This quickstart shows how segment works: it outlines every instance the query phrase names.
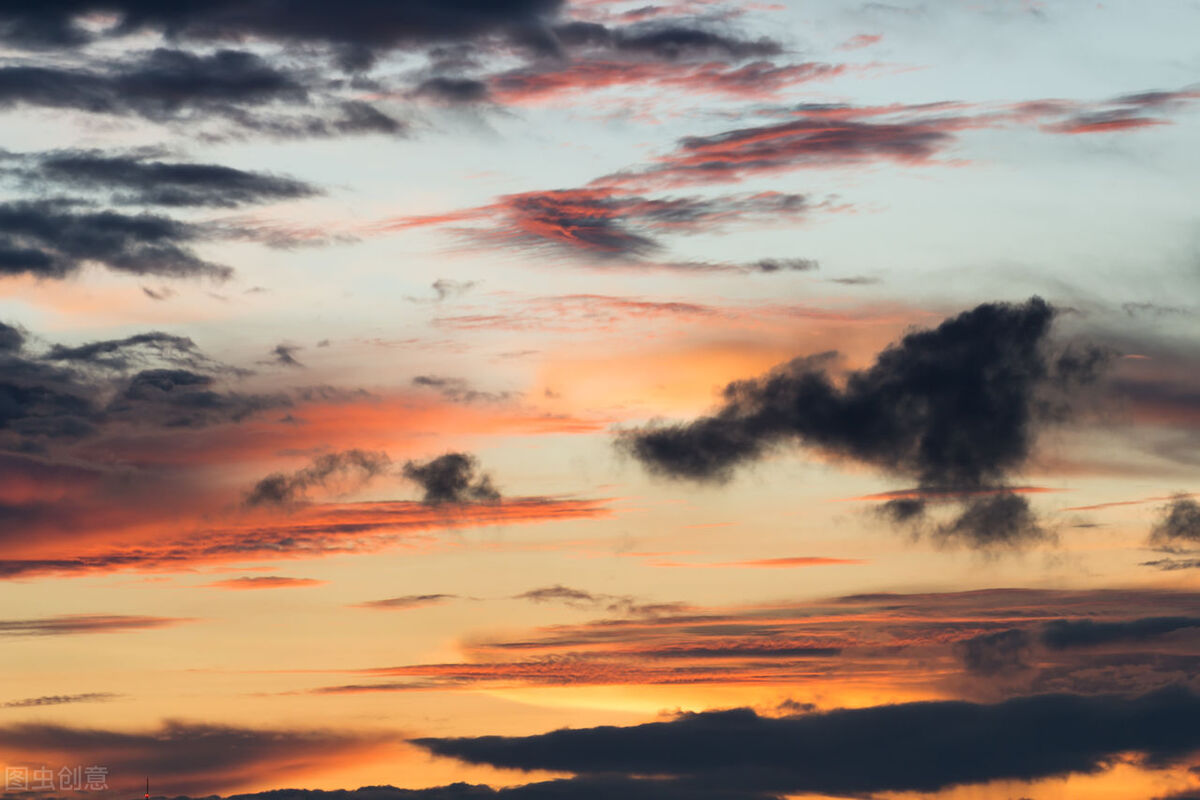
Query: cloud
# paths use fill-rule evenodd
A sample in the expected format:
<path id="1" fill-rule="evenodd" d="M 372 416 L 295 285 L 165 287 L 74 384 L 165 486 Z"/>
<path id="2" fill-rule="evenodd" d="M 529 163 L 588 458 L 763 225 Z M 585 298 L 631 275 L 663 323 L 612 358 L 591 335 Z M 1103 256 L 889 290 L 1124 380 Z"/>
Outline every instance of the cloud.
<path id="1" fill-rule="evenodd" d="M 37 200 L 0 202 L 0 276 L 28 274 L 44 278 L 63 278 L 90 264 L 98 264 L 117 272 L 178 278 L 207 277 L 222 280 L 233 275 L 230 268 L 203 260 L 190 249 L 194 242 L 208 238 L 208 234 L 199 226 L 151 213 L 125 214 L 107 210 L 95 210 L 64 201 Z"/>
<path id="2" fill-rule="evenodd" d="M 285 559 L 318 558 L 336 554 L 367 553 L 437 541 L 431 532 L 491 526 L 599 518 L 611 514 L 605 500 L 555 497 L 517 497 L 498 502 L 428 504 L 408 501 L 309 504 L 299 505 L 284 518 L 267 509 L 218 524 L 202 520 L 177 535 L 129 541 L 122 537 L 82 555 L 69 539 L 65 543 L 47 542 L 36 551 L 0 560 L 0 579 L 103 574 L 126 571 L 182 572 L 199 566 Z"/>
<path id="3" fill-rule="evenodd" d="M 183 368 L 237 372 L 222 365 L 205 356 L 190 338 L 166 333 L 161 331 L 152 331 L 119 339 L 99 340 L 76 346 L 53 345 L 43 358 L 48 361 L 61 362 L 118 370 L 127 370 L 136 366 L 160 362 Z"/>
<path id="4" fill-rule="evenodd" d="M 87 112 L 139 116 L 156 122 L 185 118 L 194 111 L 232 116 L 241 105 L 252 106 L 276 101 L 307 102 L 308 93 L 297 76 L 278 69 L 251 52 L 220 49 L 207 55 L 159 47 L 126 61 L 108 64 L 94 69 L 70 69 L 51 67 L 14 65 L 0 67 L 0 107 L 30 105 L 74 109 Z"/>
<path id="5" fill-rule="evenodd" d="M 708 233 L 738 222 L 769 222 L 803 218 L 822 205 L 803 195 L 769 192 L 719 197 L 684 196 L 656 198 L 624 193 L 610 188 L 585 188 L 522 193 L 502 196 L 494 204 L 438 215 L 395 218 L 380 224 L 381 232 L 471 222 L 489 223 L 482 227 L 457 227 L 454 232 L 473 239 L 525 250 L 568 251 L 598 259 L 626 259 L 644 256 L 663 247 L 656 238 L 664 234 Z M 774 262 L 793 270 L 798 263 Z"/>
<path id="6" fill-rule="evenodd" d="M 867 560 L 820 557 L 812 556 L 785 557 L 725 562 L 687 562 L 661 561 L 651 562 L 651 566 L 680 568 L 685 567 L 739 567 L 762 568 L 796 568 L 818 566 L 841 565 L 859 565 L 869 563 Z"/>
<path id="7" fill-rule="evenodd" d="M 366 733 L 325 730 L 251 728 L 215 724 L 167 721 L 157 728 L 145 730 L 112 730 L 51 724 L 23 723 L 0 726 L 0 746 L 10 763 L 40 763 L 99 764 L 107 767 L 109 776 L 169 775 L 172 791 L 205 794 L 294 779 L 296 765 L 331 768 L 375 757 L 396 757 L 397 737 L 387 733 Z"/>
<path id="8" fill-rule="evenodd" d="M 298 588 L 325 585 L 325 581 L 306 578 L 298 578 L 282 576 L 251 576 L 228 579 L 205 584 L 206 587 L 236 590 L 252 590 L 286 588 Z"/>
<path id="9" fill-rule="evenodd" d="M 500 494 L 493 485 L 490 475 L 484 474 L 477 475 L 478 460 L 468 453 L 451 452 L 425 462 L 408 461 L 403 468 L 404 477 L 419 485 L 425 493 L 422 502 L 428 505 L 480 503 L 493 503 L 500 500 Z"/>
<path id="10" fill-rule="evenodd" d="M 514 398 L 519 393 L 509 392 L 489 392 L 476 390 L 464 379 L 443 377 L 428 375 L 421 375 L 413 378 L 412 383 L 415 387 L 430 388 L 451 402 L 468 404 L 480 402 L 491 403 L 505 402 Z"/>
<path id="11" fill-rule="evenodd" d="M 1200 505 L 1188 494 L 1177 494 L 1171 498 L 1170 502 L 1163 510 L 1162 518 L 1153 526 L 1148 543 L 1154 546 L 1173 546 L 1181 543 L 1191 545 L 1200 544 Z"/>
<path id="12" fill-rule="evenodd" d="M 1145 562 L 1141 562 L 1139 566 L 1151 566 L 1163 571 L 1174 571 L 1200 568 L 1200 559 L 1161 559 Z"/>
<path id="13" fill-rule="evenodd" d="M 612 28 L 598 23 L 575 21 L 557 26 L 554 31 L 563 46 L 574 51 L 589 50 L 615 51 L 635 56 L 670 61 L 686 59 L 729 59 L 738 60 L 779 55 L 784 50 L 779 43 L 766 37 L 753 40 L 675 20 L 663 20 Z"/>
<path id="14" fill-rule="evenodd" d="M 121 698 L 120 694 L 92 692 L 68 695 L 52 695 L 27 698 L 6 702 L 0 705 L 5 708 L 34 708 L 48 706 L 93 702 L 104 702 Z"/>
<path id="15" fill-rule="evenodd" d="M 1028 634 L 1021 629 L 1011 629 L 992 633 L 983 634 L 963 641 L 958 644 L 958 651 L 967 672 L 974 675 L 989 677 L 1019 672 L 1030 669 L 1027 659 L 1031 650 L 1032 642 Z"/>
<path id="16" fill-rule="evenodd" d="M 24 345 L 25 337 L 23 332 L 19 328 L 0 322 L 0 352 L 6 352 L 8 353 L 20 351 Z"/>
<path id="17" fill-rule="evenodd" d="M 790 794 L 821 793 L 848 797 L 890 791 L 932 792 L 958 785 L 1099 772 L 1116 754 L 1137 753 L 1151 763 L 1164 763 L 1200 749 L 1200 731 L 1192 722 L 1200 712 L 1200 696 L 1177 686 L 1134 698 L 1114 695 L 1090 696 L 1059 694 L 1016 698 L 992 705 L 950 701 L 912 703 L 839 710 L 780 718 L 761 717 L 749 709 L 684 714 L 674 720 L 627 727 L 568 729 L 524 737 L 426 738 L 413 740 L 434 754 L 497 767 L 565 771 L 585 775 L 669 775 L 685 785 L 724 786 Z"/>
<path id="18" fill-rule="evenodd" d="M 449 785 L 416 789 L 402 789 L 390 786 L 371 786 L 350 790 L 283 789 L 236 795 L 236 800 L 560 800 L 568 797 L 574 800 L 607 800 L 618 797 L 628 800 L 773 800 L 755 790 L 717 787 L 680 786 L 670 781 L 638 780 L 610 777 L 582 777 L 538 782 L 499 788 L 461 782 Z M 193 800 L 181 796 L 178 800 Z"/>
<path id="19" fill-rule="evenodd" d="M 858 107 L 835 105 L 806 105 L 795 108 L 786 121 L 731 130 L 712 135 L 686 137 L 680 140 L 676 149 L 645 166 L 606 176 L 594 182 L 597 186 L 657 187 L 716 182 L 735 182 L 746 178 L 806 168 L 847 167 L 884 160 L 902 164 L 926 164 L 955 142 L 955 134 L 964 128 L 986 126 L 995 122 L 947 112 L 960 108 L 954 103 L 907 107 Z"/>
<path id="20" fill-rule="evenodd" d="M 41 354 L 24 349 L 0 349 L 0 448 L 21 451 L 38 451 L 57 441 L 77 441 L 117 427 L 143 428 L 197 428 L 229 421 L 239 421 L 263 411 L 292 404 L 287 396 L 218 391 L 218 376 L 240 377 L 245 373 L 206 357 L 189 338 L 156 331 L 116 339 L 95 341 L 75 346 L 54 345 Z"/>
<path id="21" fill-rule="evenodd" d="M 318 194 L 316 187 L 299 180 L 266 173 L 246 171 L 220 165 L 152 160 L 149 153 L 137 153 L 113 155 L 97 150 L 61 150 L 44 153 L 14 156 L 26 164 L 17 174 L 28 185 L 40 187 L 50 184 L 108 193 L 111 202 L 147 206 L 228 208 L 273 201 L 306 198 Z"/>
<path id="22" fill-rule="evenodd" d="M 995 699 L 1019 691 L 1065 691 L 1085 694 L 1142 693 L 1187 680 L 1200 665 L 1192 638 L 1182 632 L 1149 640 L 1115 640 L 1104 647 L 1049 648 L 1041 643 L 1042 620 L 1116 622 L 1159 614 L 1196 618 L 1200 603 L 1196 592 L 994 589 L 952 593 L 859 595 L 807 602 L 703 607 L 598 593 L 554 584 L 518 596 L 536 602 L 557 603 L 599 615 L 590 621 L 471 636 L 459 642 L 459 661 L 394 665 L 358 670 L 359 681 L 314 690 L 322 694 L 524 688 L 548 686 L 760 686 L 827 697 L 831 680 L 839 686 L 903 685 L 923 697 L 970 691 Z M 1006 679 L 964 683 L 959 673 L 968 657 L 978 676 Z"/>
<path id="23" fill-rule="evenodd" d="M 427 594 L 423 595 L 409 595 L 364 602 L 353 606 L 359 608 L 387 610 L 404 610 L 438 604 L 453 599 L 457 599 L 459 595 L 447 594 Z"/>
<path id="24" fill-rule="evenodd" d="M 527 600 L 536 603 L 560 603 L 576 609 L 596 610 L 628 616 L 642 616 L 651 617 L 679 613 L 690 608 L 687 604 L 674 602 L 670 603 L 648 603 L 627 595 L 597 594 L 560 585 L 556 585 L 531 590 L 515 595 L 514 599 Z"/>
<path id="25" fill-rule="evenodd" d="M 127 615 L 84 614 L 80 615 L 64 615 L 34 619 L 18 619 L 0 620 L 0 636 L 14 637 L 72 635 L 77 634 L 112 633 L 160 628 L 193 621 L 192 619 Z"/>
<path id="26" fill-rule="evenodd" d="M 371 0 L 349 0 L 336 8 L 310 0 L 219 0 L 203 3 L 169 4 L 146 3 L 142 0 L 78 0 L 67 5 L 24 2 L 6 5 L 0 12 L 0 35 L 21 46 L 72 47 L 96 37 L 118 37 L 149 30 L 167 34 L 176 40 L 213 41 L 264 39 L 286 44 L 318 44 L 340 48 L 344 62 L 366 67 L 374 51 L 444 42 L 464 41 L 493 34 L 519 34 L 535 38 L 562 6 L 561 0 L 496 0 L 484 3 L 467 0 L 415 0 L 382 6 Z M 84 17 L 97 13 L 112 14 L 116 19 L 97 34 L 79 24 Z"/>
<path id="27" fill-rule="evenodd" d="M 702 96 L 713 95 L 746 100 L 760 100 L 772 98 L 783 89 L 812 81 L 832 78 L 845 72 L 844 66 L 812 62 L 779 65 L 766 60 L 736 66 L 712 61 L 699 63 L 691 62 L 632 61 L 603 58 L 590 58 L 565 62 L 541 62 L 506 71 L 477 82 L 484 93 L 476 101 L 490 100 L 507 105 L 537 105 L 561 99 L 576 99 L 581 92 L 630 87 L 654 87 L 664 91 Z"/>
<path id="28" fill-rule="evenodd" d="M 1057 620 L 1047 623 L 1041 630 L 1039 639 L 1047 647 L 1058 650 L 1079 647 L 1086 647 L 1131 642 L 1140 642 L 1182 630 L 1200 628 L 1200 617 L 1153 617 L 1116 621 L 1098 621 L 1089 619 L 1073 620 Z"/>
<path id="29" fill-rule="evenodd" d="M 335 481 L 350 487 L 358 487 L 389 471 L 392 461 L 386 453 L 352 449 L 344 451 L 323 454 L 315 457 L 309 466 L 290 474 L 276 473 L 260 480 L 246 496 L 245 504 L 250 507 L 268 505 L 289 505 L 305 500 L 308 490 L 315 487 L 325 488 Z"/>
<path id="30" fill-rule="evenodd" d="M 803 444 L 895 474 L 917 479 L 925 489 L 974 490 L 1005 487 L 1011 473 L 1025 465 L 1040 427 L 1071 415 L 1071 390 L 1095 380 L 1107 357 L 1100 350 L 1053 347 L 1049 338 L 1055 310 L 1036 297 L 1023 304 L 988 303 L 947 320 L 934 329 L 912 332 L 879 354 L 873 367 L 834 376 L 834 354 L 797 358 L 762 377 L 728 384 L 716 412 L 688 423 L 650 426 L 623 431 L 617 443 L 657 475 L 704 481 L 727 481 L 737 467 L 759 460 L 785 445 Z M 961 514 L 937 528 L 934 535 L 942 541 L 982 547 L 1014 545 L 1046 538 L 1024 499 L 1013 493 L 1003 492 L 961 499 Z M 883 506 L 894 522 L 924 519 L 926 500 L 902 499 Z"/>
<path id="31" fill-rule="evenodd" d="M 270 363 L 274 363 L 282 366 L 293 367 L 301 367 L 305 366 L 299 360 L 295 358 L 294 354 L 303 348 L 297 345 L 293 345 L 282 343 L 272 347 Z"/>
<path id="32" fill-rule="evenodd" d="M 438 76 L 422 81 L 411 93 L 414 97 L 433 100 L 453 105 L 479 103 L 490 99 L 489 87 L 486 83 L 474 79 Z"/>
<path id="33" fill-rule="evenodd" d="M 433 282 L 432 287 L 437 296 L 436 300 L 440 302 L 450 298 L 460 296 L 469 291 L 477 285 L 477 281 L 457 281 L 449 279 L 438 279 Z"/>

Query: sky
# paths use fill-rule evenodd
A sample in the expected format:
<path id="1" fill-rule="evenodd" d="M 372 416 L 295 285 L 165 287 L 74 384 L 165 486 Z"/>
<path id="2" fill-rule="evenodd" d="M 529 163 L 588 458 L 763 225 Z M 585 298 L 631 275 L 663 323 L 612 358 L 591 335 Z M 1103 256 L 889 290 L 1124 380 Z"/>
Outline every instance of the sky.
<path id="1" fill-rule="evenodd" d="M 1189 800 L 1200 797 L 1200 233 L 1194 194 L 1200 182 L 1200 3 L 1045 0 L 186 0 L 8 0 L 0 5 L 0 745 L 4 800 L 140 796 L 261 800 L 830 800 Z"/>

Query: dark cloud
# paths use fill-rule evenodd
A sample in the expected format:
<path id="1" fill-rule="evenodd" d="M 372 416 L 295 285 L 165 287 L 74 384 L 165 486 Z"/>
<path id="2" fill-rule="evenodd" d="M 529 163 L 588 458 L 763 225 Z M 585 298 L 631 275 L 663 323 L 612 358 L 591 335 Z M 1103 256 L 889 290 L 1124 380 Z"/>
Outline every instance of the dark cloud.
<path id="1" fill-rule="evenodd" d="M 1163 571 L 1175 571 L 1189 569 L 1196 569 L 1200 568 L 1200 559 L 1159 559 L 1146 562 L 1141 562 L 1139 566 L 1147 566 L 1154 567 Z"/>
<path id="2" fill-rule="evenodd" d="M 1059 650 L 1071 648 L 1143 641 L 1159 637 L 1181 630 L 1200 628 L 1200 617 L 1174 617 L 1154 617 L 1120 621 L 1072 620 L 1056 620 L 1048 623 L 1040 630 L 1039 639 L 1046 647 Z"/>
<path id="3" fill-rule="evenodd" d="M 627 595 L 614 595 L 590 592 L 560 585 L 555 585 L 531 590 L 514 596 L 514 599 L 526 600 L 537 603 L 560 603 L 573 608 L 588 610 L 598 610 L 628 616 L 655 616 L 680 613 L 690 608 L 686 603 L 648 603 Z"/>
<path id="4" fill-rule="evenodd" d="M 262 411 L 289 406 L 292 401 L 285 395 L 252 394 L 218 390 L 216 375 L 239 377 L 245 373 L 206 357 L 190 339 L 161 332 L 150 332 L 113 340 L 104 340 L 76 346 L 53 345 L 44 353 L 0 349 L 0 448 L 21 451 L 41 451 L 54 441 L 75 441 L 111 426 L 154 427 L 199 427 L 230 421 L 238 421 Z"/>
<path id="5" fill-rule="evenodd" d="M 440 302 L 452 297 L 458 296 L 466 293 L 476 286 L 478 282 L 472 281 L 457 281 L 449 279 L 438 279 L 433 282 L 432 287 L 437 296 L 436 300 Z"/>
<path id="6" fill-rule="evenodd" d="M 114 420 L 157 424 L 170 428 L 198 428 L 229 421 L 238 422 L 264 411 L 292 406 L 291 400 L 284 394 L 267 395 L 216 391 L 213 387 L 217 381 L 212 376 L 179 369 L 155 369 L 138 372 L 108 406 L 107 411 Z"/>
<path id="7" fill-rule="evenodd" d="M 275 346 L 271 351 L 269 363 L 273 363 L 283 366 L 299 368 L 305 366 L 293 355 L 303 348 L 299 346 L 282 343 Z"/>
<path id="8" fill-rule="evenodd" d="M 230 115 L 236 108 L 276 102 L 305 103 L 310 97 L 300 78 L 275 67 L 251 52 L 224 50 L 206 54 L 159 48 L 131 60 L 93 69 L 11 65 L 0 67 L 0 108 L 24 105 L 74 109 L 87 112 L 138 116 L 158 122 L 184 118 L 194 112 Z"/>
<path id="9" fill-rule="evenodd" d="M 24 344 L 25 337 L 23 333 L 19 328 L 0 322 L 0 352 L 13 352 L 21 350 Z"/>
<path id="10" fill-rule="evenodd" d="M 132 215 L 106 210 L 96 210 L 61 201 L 10 201 L 0 203 L 0 276 L 26 274 L 47 278 L 63 278 L 90 264 L 97 264 L 118 272 L 181 278 L 194 277 L 227 278 L 233 273 L 230 268 L 203 260 L 190 249 L 194 243 L 207 237 L 206 232 L 198 226 L 159 215 L 147 213 Z"/>
<path id="11" fill-rule="evenodd" d="M 1027 632 L 1017 629 L 1011 629 L 976 636 L 958 643 L 956 649 L 968 673 L 987 677 L 1014 673 L 1029 669 L 1029 665 L 1026 661 L 1031 649 L 1032 642 Z"/>
<path id="12" fill-rule="evenodd" d="M 114 693 L 102 693 L 95 692 L 89 693 L 66 695 L 52 695 L 27 698 L 6 702 L 0 705 L 5 708 L 29 708 L 91 702 L 104 702 L 113 700 L 122 696 Z"/>
<path id="13" fill-rule="evenodd" d="M 417 789 L 402 789 L 390 786 L 370 786 L 352 790 L 321 790 L 283 789 L 231 796 L 228 800 L 564 800 L 610 800 L 618 797 L 624 800 L 773 800 L 771 796 L 753 790 L 718 787 L 681 786 L 672 781 L 636 780 L 613 777 L 582 777 L 540 782 L 501 788 L 463 783 Z M 181 796 L 178 800 L 192 800 Z"/>
<path id="14" fill-rule="evenodd" d="M 0 726 L 0 747 L 16 763 L 41 763 L 47 753 L 68 753 L 80 763 L 106 765 L 110 781 L 118 777 L 151 775 L 169 777 L 171 792 L 191 792 L 201 796 L 217 791 L 227 791 L 259 781 L 281 782 L 292 778 L 297 763 L 316 768 L 338 765 L 379 750 L 397 738 L 390 734 L 348 732 L 328 730 L 245 728 L 213 724 L 198 724 L 170 721 L 152 730 L 119 731 L 51 724 L 25 723 Z"/>
<path id="15" fill-rule="evenodd" d="M 422 502 L 432 505 L 451 503 L 457 504 L 500 501 L 500 494 L 493 485 L 490 475 L 477 473 L 479 463 L 475 457 L 467 453 L 451 452 L 425 462 L 408 461 L 403 468 L 403 476 L 422 487 L 424 494 Z"/>
<path id="16" fill-rule="evenodd" d="M 317 456 L 309 466 L 290 474 L 276 473 L 260 480 L 246 496 L 245 504 L 249 506 L 272 505 L 285 505 L 303 501 L 309 489 L 316 487 L 325 488 L 335 483 L 353 486 L 360 486 L 389 470 L 392 462 L 386 453 L 353 449 Z"/>
<path id="17" fill-rule="evenodd" d="M 1184 494 L 1177 494 L 1163 510 L 1162 518 L 1152 528 L 1149 541 L 1153 546 L 1195 545 L 1200 544 L 1200 505 L 1191 496 Z"/>
<path id="18" fill-rule="evenodd" d="M 0 620 L 0 636 L 18 637 L 31 636 L 47 636 L 100 633 L 112 633 L 161 628 L 193 621 L 189 619 L 148 616 L 86 614 L 82 615 L 65 615 L 35 619 Z"/>
<path id="19" fill-rule="evenodd" d="M 1200 748 L 1200 728 L 1193 723 L 1200 711 L 1200 698 L 1187 689 L 1173 687 L 1139 697 L 1056 694 L 1016 698 L 992 705 L 950 701 L 908 703 L 776 718 L 762 717 L 747 709 L 682 715 L 673 721 L 634 726 L 567 729 L 526 737 L 424 738 L 414 742 L 435 754 L 498 767 L 565 771 L 587 775 L 669 775 L 687 786 L 730 787 L 791 794 L 814 793 L 851 796 L 900 791 L 933 792 L 952 786 L 999 780 L 1031 780 L 1051 776 L 1100 771 L 1117 754 L 1135 753 L 1156 764 L 1184 756 Z"/>
<path id="20" fill-rule="evenodd" d="M 402 3 L 380 3 L 373 0 L 349 0 L 332 7 L 321 0 L 205 0 L 183 3 L 160 3 L 155 0 L 75 0 L 47 3 L 36 0 L 17 0 L 0 7 L 0 35 L 17 45 L 74 46 L 92 37 L 79 23 L 83 16 L 100 13 L 116 15 L 116 21 L 99 35 L 118 36 L 149 30 L 161 32 L 176 40 L 225 41 L 258 38 L 284 43 L 332 45 L 338 47 L 344 63 L 356 66 L 368 65 L 373 51 L 399 47 L 466 40 L 490 34 L 521 33 L 532 38 L 560 8 L 563 0 L 408 0 Z"/>
<path id="21" fill-rule="evenodd" d="M 415 376 L 412 382 L 414 386 L 431 389 L 437 392 L 443 397 L 452 402 L 468 404 L 480 402 L 495 403 L 504 402 L 512 399 L 518 394 L 511 392 L 489 392 L 477 390 L 471 387 L 470 383 L 463 379 L 425 375 Z"/>
<path id="22" fill-rule="evenodd" d="M 488 85 L 484 82 L 472 79 L 440 76 L 422 81 L 411 93 L 416 97 L 434 100 L 450 104 L 466 104 L 482 102 L 488 100 L 490 96 Z"/>
<path id="23" fill-rule="evenodd" d="M 53 345 L 45 356 L 48 361 L 69 362 L 85 366 L 94 366 L 117 370 L 125 370 L 137 365 L 157 360 L 178 366 L 196 369 L 220 369 L 221 366 L 204 355 L 190 338 L 153 331 L 118 339 L 97 341 L 75 346 Z"/>
<path id="24" fill-rule="evenodd" d="M 219 165 L 159 161 L 146 154 L 110 155 L 98 150 L 66 150 L 21 157 L 28 164 L 19 173 L 27 184 L 40 185 L 51 183 L 74 188 L 108 192 L 115 203 L 175 207 L 198 206 L 231 208 L 256 203 L 309 197 L 318 193 L 316 187 L 298 180 L 266 173 L 246 171 Z"/>
<path id="25" fill-rule="evenodd" d="M 819 268 L 819 262 L 814 259 L 793 258 L 791 259 L 761 259 L 749 265 L 754 271 L 767 273 L 780 272 L 791 272 L 812 271 Z"/>
<path id="26" fill-rule="evenodd" d="M 722 481 L 730 478 L 736 467 L 761 459 L 782 445 L 803 444 L 918 480 L 924 489 L 978 493 L 960 500 L 961 514 L 935 529 L 939 540 L 982 546 L 1017 544 L 1046 537 L 1023 498 L 1003 492 L 979 493 L 985 489 L 1002 490 L 1010 474 L 1025 465 L 1040 427 L 1069 417 L 1072 390 L 1095 379 L 1107 356 L 1096 349 L 1056 348 L 1048 341 L 1055 311 L 1037 297 L 1023 304 L 988 303 L 949 319 L 934 329 L 913 332 L 881 353 L 871 368 L 847 373 L 838 383 L 831 371 L 831 354 L 795 359 L 761 378 L 729 384 L 717 412 L 689 423 L 651 426 L 624 432 L 617 442 L 653 472 L 670 477 Z M 883 511 L 897 521 L 924 520 L 927 501 L 906 499 L 886 505 Z"/>
<path id="27" fill-rule="evenodd" d="M 777 42 L 765 37 L 754 40 L 673 20 L 669 22 L 652 22 L 620 27 L 610 27 L 597 23 L 574 21 L 557 26 L 554 31 L 563 48 L 571 51 L 592 50 L 614 51 L 638 57 L 672 61 L 684 59 L 740 59 L 769 57 L 781 54 L 784 48 Z"/>

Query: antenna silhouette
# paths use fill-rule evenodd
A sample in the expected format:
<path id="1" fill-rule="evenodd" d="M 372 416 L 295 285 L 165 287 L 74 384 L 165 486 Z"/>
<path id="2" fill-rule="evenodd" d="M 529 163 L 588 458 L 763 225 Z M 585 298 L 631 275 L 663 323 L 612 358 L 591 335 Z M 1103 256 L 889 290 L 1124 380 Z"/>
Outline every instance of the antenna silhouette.
<path id="1" fill-rule="evenodd" d="M 147 776 L 146 781 L 146 785 L 145 800 L 150 800 L 149 782 L 149 778 Z"/>

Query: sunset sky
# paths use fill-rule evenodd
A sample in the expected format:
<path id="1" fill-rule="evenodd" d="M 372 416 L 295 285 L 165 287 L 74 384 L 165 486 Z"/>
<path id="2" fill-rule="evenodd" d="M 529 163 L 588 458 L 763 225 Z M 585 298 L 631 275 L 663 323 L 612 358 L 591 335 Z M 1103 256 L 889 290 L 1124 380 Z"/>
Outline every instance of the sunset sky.
<path id="1" fill-rule="evenodd" d="M 5 0 L 0 7 L 0 752 L 5 800 L 74 797 L 173 797 L 250 794 L 257 800 L 762 800 L 838 798 L 994 800 L 1193 800 L 1200 797 L 1200 137 L 1200 6 L 1193 0 L 896 0 Z"/>

